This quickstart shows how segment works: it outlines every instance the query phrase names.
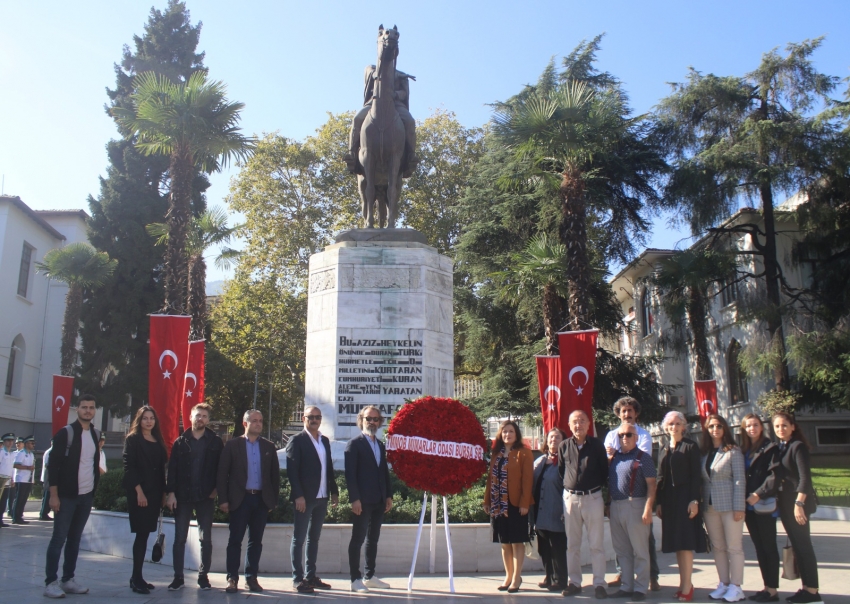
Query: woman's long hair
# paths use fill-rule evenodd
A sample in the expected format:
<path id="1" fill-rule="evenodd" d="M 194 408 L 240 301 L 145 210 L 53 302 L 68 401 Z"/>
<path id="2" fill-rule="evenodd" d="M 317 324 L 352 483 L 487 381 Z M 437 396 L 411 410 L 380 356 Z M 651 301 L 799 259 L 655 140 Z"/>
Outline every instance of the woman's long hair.
<path id="1" fill-rule="evenodd" d="M 752 453 L 767 439 L 767 434 L 764 427 L 764 423 L 760 416 L 754 413 L 749 413 L 742 418 L 741 427 L 740 439 L 742 451 Z M 746 431 L 746 423 L 752 419 L 756 419 L 762 427 L 762 432 L 758 440 L 754 441 L 749 436 Z"/>
<path id="2" fill-rule="evenodd" d="M 810 450 L 811 447 L 807 439 L 796 420 L 794 414 L 786 411 L 777 411 L 771 418 L 771 429 L 773 429 L 773 424 L 776 419 L 781 417 L 787 420 L 792 427 L 794 427 L 789 443 L 796 440 L 802 442 L 806 448 Z"/>
<path id="3" fill-rule="evenodd" d="M 723 426 L 723 443 L 722 450 L 727 451 L 733 447 L 737 446 L 734 436 L 727 421 L 723 417 L 718 414 L 709 414 L 705 419 L 701 443 L 701 451 L 704 456 L 714 448 L 713 440 L 707 428 L 708 424 L 714 419 Z"/>
<path id="4" fill-rule="evenodd" d="M 492 451 L 498 453 L 504 445 L 504 442 L 502 438 L 502 432 L 503 428 L 509 425 L 513 426 L 516 436 L 516 441 L 511 449 L 523 448 L 526 446 L 523 442 L 521 433 L 518 423 L 512 420 L 505 420 L 499 427 L 498 432 L 493 445 Z"/>
<path id="5" fill-rule="evenodd" d="M 132 422 L 128 432 L 128 436 L 133 435 L 137 435 L 142 436 L 141 420 L 145 412 L 152 412 L 155 422 L 155 423 L 151 433 L 166 453 L 168 453 L 162 434 L 159 421 L 158 416 L 154 408 L 149 406 L 142 406 L 137 412 Z"/>

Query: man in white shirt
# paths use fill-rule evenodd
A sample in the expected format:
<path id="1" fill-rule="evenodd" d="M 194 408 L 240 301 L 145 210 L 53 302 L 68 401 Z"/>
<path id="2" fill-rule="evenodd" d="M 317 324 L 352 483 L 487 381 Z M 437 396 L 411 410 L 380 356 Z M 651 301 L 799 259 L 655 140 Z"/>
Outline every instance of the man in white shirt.
<path id="1" fill-rule="evenodd" d="M 13 514 L 13 524 L 29 524 L 23 518 L 25 507 L 32 488 L 35 462 L 35 457 L 33 452 L 35 445 L 35 440 L 33 436 L 29 436 L 24 439 L 24 448 L 19 451 L 15 459 L 14 467 L 15 471 L 14 475 L 14 479 L 17 486 Z"/>
<path id="2" fill-rule="evenodd" d="M 41 475 L 41 480 L 43 487 L 43 492 L 41 508 L 39 516 L 39 519 L 45 521 L 49 521 L 53 519 L 49 516 L 50 509 L 49 506 L 49 498 L 50 494 L 49 487 L 48 470 L 49 456 L 52 449 L 52 445 L 43 453 L 43 459 Z"/>
<path id="3" fill-rule="evenodd" d="M 652 438 L 649 432 L 636 423 L 641 411 L 641 405 L 635 398 L 626 396 L 619 399 L 614 405 L 613 412 L 620 418 L 621 422 L 634 425 L 637 432 L 637 447 L 647 455 L 652 456 Z M 652 526 L 650 524 L 649 537 L 650 571 L 650 591 L 659 591 L 660 587 L 658 582 L 659 572 L 655 540 Z M 614 457 L 615 453 L 620 451 L 620 441 L 618 437 L 618 429 L 608 431 L 604 442 L 609 461 Z M 619 562 L 617 561 L 618 576 L 607 584 L 611 587 L 622 587 Z"/>
<path id="4" fill-rule="evenodd" d="M 14 501 L 10 501 L 11 483 L 14 471 L 14 463 L 16 454 L 15 447 L 15 442 L 16 436 L 12 433 L 3 434 L 2 441 L 2 446 L 0 446 L 0 476 L 7 477 L 9 482 L 0 494 L 0 528 L 7 526 L 2 520 L 8 504 L 10 510 Z"/>
<path id="5" fill-rule="evenodd" d="M 303 419 L 305 430 L 290 439 L 286 446 L 287 466 L 287 475 L 291 485 L 291 498 L 295 504 L 294 529 L 290 552 L 293 571 L 293 588 L 300 593 L 313 593 L 315 589 L 331 589 L 330 585 L 322 581 L 316 574 L 316 566 L 319 540 L 329 500 L 335 507 L 338 503 L 338 489 L 335 479 L 329 439 L 321 434 L 319 430 L 322 420 L 322 413 L 318 407 L 310 406 L 305 409 Z M 306 576 L 303 563 L 305 540 L 306 544 Z"/>

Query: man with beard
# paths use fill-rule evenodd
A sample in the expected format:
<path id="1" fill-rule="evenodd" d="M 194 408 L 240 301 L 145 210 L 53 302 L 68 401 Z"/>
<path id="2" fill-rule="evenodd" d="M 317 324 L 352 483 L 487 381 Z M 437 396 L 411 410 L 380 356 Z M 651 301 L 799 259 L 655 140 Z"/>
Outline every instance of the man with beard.
<path id="1" fill-rule="evenodd" d="M 377 434 L 383 423 L 383 416 L 376 406 L 366 406 L 358 414 L 358 424 L 362 433 L 348 442 L 345 451 L 345 475 L 354 516 L 351 538 L 348 549 L 352 592 L 368 592 L 370 588 L 389 588 L 388 584 L 375 576 L 377 548 L 383 516 L 392 508 L 392 489 L 384 444 L 378 440 Z M 360 549 L 365 539 L 366 545 L 365 579 L 360 570 Z"/>
<path id="2" fill-rule="evenodd" d="M 197 582 L 201 590 L 212 589 L 207 575 L 211 566 L 212 544 L 211 538 L 217 475 L 220 456 L 224 445 L 220 437 L 207 427 L 210 420 L 211 406 L 201 402 L 191 409 L 191 427 L 175 440 L 169 460 L 166 489 L 167 496 L 166 507 L 175 512 L 175 534 L 172 552 L 173 556 L 174 579 L 168 587 L 168 591 L 176 591 L 184 587 L 184 561 L 185 549 L 192 512 L 196 513 L 201 551 L 201 560 Z"/>

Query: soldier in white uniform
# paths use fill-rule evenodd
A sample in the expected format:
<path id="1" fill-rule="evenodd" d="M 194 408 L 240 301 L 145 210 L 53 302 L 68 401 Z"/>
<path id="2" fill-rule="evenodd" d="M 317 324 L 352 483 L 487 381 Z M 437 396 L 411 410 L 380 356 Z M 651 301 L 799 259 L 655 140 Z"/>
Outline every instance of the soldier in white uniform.
<path id="1" fill-rule="evenodd" d="M 26 504 L 32 488 L 35 463 L 35 457 L 33 452 L 35 445 L 35 440 L 33 436 L 29 436 L 24 439 L 24 448 L 19 451 L 16 456 L 14 465 L 15 471 L 14 478 L 16 485 L 16 494 L 13 515 L 13 524 L 27 524 L 27 521 L 23 520 L 23 515 Z"/>
<path id="2" fill-rule="evenodd" d="M 0 528 L 7 526 L 2 520 L 3 515 L 7 508 L 7 504 L 9 500 L 12 485 L 11 482 L 14 470 L 13 468 L 16 452 L 14 444 L 16 437 L 14 433 L 7 433 L 2 436 L 2 446 L 0 446 L 0 476 L 8 477 L 9 483 L 0 495 Z"/>

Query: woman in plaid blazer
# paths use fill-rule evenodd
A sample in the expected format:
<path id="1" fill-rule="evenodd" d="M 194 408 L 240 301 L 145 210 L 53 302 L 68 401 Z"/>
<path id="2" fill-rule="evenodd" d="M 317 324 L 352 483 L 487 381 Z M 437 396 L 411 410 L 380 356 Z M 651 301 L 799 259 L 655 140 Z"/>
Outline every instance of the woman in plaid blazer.
<path id="1" fill-rule="evenodd" d="M 746 506 L 746 472 L 743 454 L 736 444 L 731 429 L 724 418 L 716 414 L 709 414 L 705 421 L 701 447 L 702 453 L 703 500 L 702 504 L 705 524 L 711 544 L 719 579 L 719 587 L 708 595 L 711 599 L 735 602 L 746 598 L 742 588 L 745 559 L 743 549 L 743 524 Z"/>

